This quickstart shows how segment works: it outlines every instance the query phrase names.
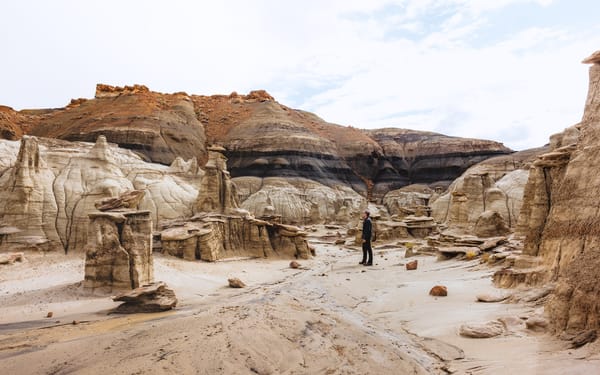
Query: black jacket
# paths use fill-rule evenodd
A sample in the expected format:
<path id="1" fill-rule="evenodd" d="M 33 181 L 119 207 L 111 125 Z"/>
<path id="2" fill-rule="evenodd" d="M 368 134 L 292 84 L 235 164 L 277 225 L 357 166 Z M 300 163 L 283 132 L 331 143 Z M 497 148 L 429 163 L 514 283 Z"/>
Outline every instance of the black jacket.
<path id="1" fill-rule="evenodd" d="M 368 216 L 363 222 L 362 235 L 362 239 L 365 240 L 370 241 L 372 237 L 372 224 L 371 220 Z"/>

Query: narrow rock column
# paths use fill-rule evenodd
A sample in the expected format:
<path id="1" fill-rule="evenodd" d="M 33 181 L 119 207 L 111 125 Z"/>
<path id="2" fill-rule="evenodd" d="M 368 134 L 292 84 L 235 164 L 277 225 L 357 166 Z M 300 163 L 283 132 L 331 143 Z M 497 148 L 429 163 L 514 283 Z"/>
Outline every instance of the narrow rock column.
<path id="1" fill-rule="evenodd" d="M 152 224 L 149 211 L 124 211 L 122 212 L 96 212 L 89 215 L 91 222 L 89 227 L 88 244 L 86 254 L 84 287 L 89 288 L 102 288 L 110 290 L 117 290 L 132 289 L 151 282 L 154 280 L 153 269 L 152 242 L 151 236 L 152 230 Z"/>

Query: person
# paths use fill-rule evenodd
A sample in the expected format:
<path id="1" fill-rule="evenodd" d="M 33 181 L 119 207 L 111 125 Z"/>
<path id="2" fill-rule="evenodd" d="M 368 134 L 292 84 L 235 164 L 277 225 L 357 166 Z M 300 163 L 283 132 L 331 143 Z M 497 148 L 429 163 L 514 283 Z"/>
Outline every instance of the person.
<path id="1" fill-rule="evenodd" d="M 373 257 L 371 244 L 372 232 L 372 224 L 369 211 L 365 211 L 362 216 L 363 221 L 362 236 L 362 244 L 363 256 L 362 261 L 358 263 L 367 266 L 372 266 Z"/>

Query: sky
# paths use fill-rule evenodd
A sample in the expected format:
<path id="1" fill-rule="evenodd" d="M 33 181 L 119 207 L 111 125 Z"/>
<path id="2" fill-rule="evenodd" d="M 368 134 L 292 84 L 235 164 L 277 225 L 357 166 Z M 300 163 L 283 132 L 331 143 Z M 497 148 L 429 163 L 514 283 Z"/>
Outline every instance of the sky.
<path id="1" fill-rule="evenodd" d="M 517 151 L 546 144 L 549 136 L 581 121 L 588 85 L 588 68 L 580 62 L 600 47 L 600 0 L 324 0 L 182 1 L 123 0 L 117 1 L 22 0 L 0 2 L 0 103 L 17 109 L 63 107 L 73 98 L 93 98 L 96 83 L 120 85 L 144 84 L 154 91 L 208 95 L 264 89 L 284 105 L 313 112 L 329 122 L 361 128 L 395 127 L 432 131 L 454 136 L 493 139 Z"/>

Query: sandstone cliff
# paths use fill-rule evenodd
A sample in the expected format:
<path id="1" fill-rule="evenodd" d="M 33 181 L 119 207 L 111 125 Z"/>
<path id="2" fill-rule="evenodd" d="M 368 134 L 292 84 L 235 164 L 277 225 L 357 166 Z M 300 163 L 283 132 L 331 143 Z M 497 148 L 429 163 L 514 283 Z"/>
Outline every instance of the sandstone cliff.
<path id="1" fill-rule="evenodd" d="M 560 148 L 540 157 L 528 183 L 526 195 L 533 202 L 522 226 L 536 231 L 533 235 L 527 235 L 526 248 L 531 255 L 539 255 L 547 269 L 546 279 L 557 283 L 554 294 L 546 306 L 556 332 L 569 331 L 577 331 L 600 328 L 600 285 L 598 281 L 600 274 L 600 213 L 598 199 L 600 192 L 600 176 L 597 172 L 600 167 L 600 60 L 597 53 L 583 62 L 591 63 L 589 91 L 582 120 L 578 127 L 579 135 L 576 145 L 569 147 L 567 138 L 573 141 L 574 137 L 562 136 L 557 144 Z"/>

